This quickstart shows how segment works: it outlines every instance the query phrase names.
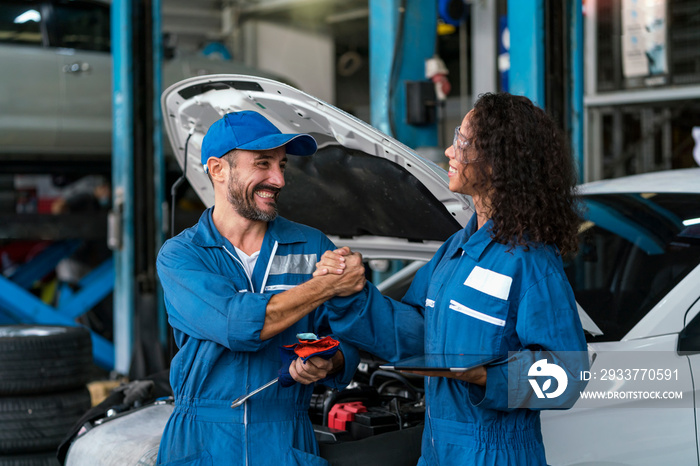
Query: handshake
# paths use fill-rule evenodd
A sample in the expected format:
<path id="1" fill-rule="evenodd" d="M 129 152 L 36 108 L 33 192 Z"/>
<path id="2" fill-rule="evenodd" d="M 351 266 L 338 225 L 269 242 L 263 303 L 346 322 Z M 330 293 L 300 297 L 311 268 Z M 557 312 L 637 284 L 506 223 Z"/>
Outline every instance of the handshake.
<path id="1" fill-rule="evenodd" d="M 327 287 L 331 287 L 335 296 L 349 296 L 362 290 L 366 282 L 364 265 L 362 259 L 362 254 L 355 252 L 354 254 L 349 247 L 344 247 L 331 251 L 326 251 L 321 258 L 316 264 L 316 270 L 313 275 L 316 279 L 323 280 Z"/>
<path id="2" fill-rule="evenodd" d="M 326 251 L 316 265 L 316 270 L 311 281 L 315 282 L 316 288 L 323 300 L 329 299 L 336 296 L 349 296 L 361 291 L 366 283 L 364 267 L 361 254 L 352 252 L 348 246 L 331 251 Z M 298 357 L 292 361 L 289 367 L 289 374 L 293 380 L 302 384 L 310 384 L 318 381 L 339 370 L 344 366 L 344 356 L 342 351 L 337 351 L 330 360 L 319 357 L 312 357 L 307 360 Z"/>

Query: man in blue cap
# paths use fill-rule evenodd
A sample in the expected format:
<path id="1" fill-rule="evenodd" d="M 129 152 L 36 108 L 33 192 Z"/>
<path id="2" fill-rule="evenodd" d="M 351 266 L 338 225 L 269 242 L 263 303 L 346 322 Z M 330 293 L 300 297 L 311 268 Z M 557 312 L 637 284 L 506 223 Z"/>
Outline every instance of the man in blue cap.
<path id="1" fill-rule="evenodd" d="M 269 120 L 254 111 L 228 113 L 210 127 L 202 143 L 201 160 L 214 186 L 215 204 L 204 212 L 198 223 L 165 243 L 158 254 L 157 265 L 169 318 L 179 350 L 171 364 L 171 383 L 175 397 L 175 409 L 165 428 L 158 456 L 158 464 L 247 465 L 328 464 L 316 455 L 318 450 L 308 412 L 313 383 L 319 381 L 331 387 L 342 388 L 350 381 L 359 360 L 357 350 L 341 343 L 340 350 L 329 361 L 315 356 L 303 364 L 299 358 L 289 366 L 290 376 L 299 383 L 285 389 L 277 383 L 247 400 L 243 406 L 231 409 L 231 401 L 277 377 L 281 364 L 279 347 L 297 342 L 296 334 L 310 332 L 323 336 L 331 332 L 323 302 L 334 296 L 347 296 L 362 289 L 365 281 L 361 267 L 355 273 L 312 278 L 316 262 L 326 250 L 336 249 L 330 240 L 318 230 L 278 217 L 276 202 L 283 186 L 287 155 L 310 156 L 318 149 L 314 138 L 307 134 L 282 134 Z"/>

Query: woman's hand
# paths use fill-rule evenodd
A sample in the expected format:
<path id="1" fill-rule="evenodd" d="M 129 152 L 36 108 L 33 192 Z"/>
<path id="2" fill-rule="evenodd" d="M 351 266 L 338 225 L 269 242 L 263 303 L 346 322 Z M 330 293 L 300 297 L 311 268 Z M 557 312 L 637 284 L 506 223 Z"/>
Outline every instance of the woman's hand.
<path id="1" fill-rule="evenodd" d="M 346 266 L 346 256 L 353 254 L 349 247 L 343 247 L 332 251 L 326 251 L 321 258 L 316 264 L 316 270 L 313 275 L 314 277 L 321 276 L 331 273 L 339 275 L 343 273 Z"/>
<path id="2" fill-rule="evenodd" d="M 431 371 L 402 371 L 424 376 L 435 377 L 444 377 L 451 378 L 478 385 L 482 386 L 486 385 L 487 374 L 485 366 L 479 366 L 464 372 Z"/>

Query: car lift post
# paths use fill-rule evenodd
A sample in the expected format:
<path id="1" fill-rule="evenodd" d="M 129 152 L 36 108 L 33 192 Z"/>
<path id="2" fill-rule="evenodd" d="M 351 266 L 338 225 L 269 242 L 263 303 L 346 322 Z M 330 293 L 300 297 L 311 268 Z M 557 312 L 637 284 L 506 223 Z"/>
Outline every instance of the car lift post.
<path id="1" fill-rule="evenodd" d="M 510 50 L 509 91 L 513 94 L 526 96 L 542 108 L 546 108 L 545 95 L 546 75 L 545 52 L 546 39 L 545 23 L 545 0 L 508 0 L 508 25 L 510 36 Z M 568 62 L 565 67 L 566 87 L 566 126 L 568 130 L 572 153 L 578 172 L 578 181 L 583 182 L 584 166 L 583 136 L 584 126 L 583 83 L 583 50 L 584 46 L 583 29 L 583 9 L 581 0 L 567 0 L 564 6 L 567 34 Z"/>
<path id="2" fill-rule="evenodd" d="M 160 106 L 161 81 L 160 76 L 161 57 L 160 0 L 114 0 L 111 7 L 113 66 L 113 202 L 111 244 L 115 258 L 116 277 L 114 297 L 114 338 L 116 354 L 116 371 L 135 377 L 142 377 L 163 368 L 162 352 L 163 330 L 159 328 L 164 321 L 162 300 L 155 270 L 156 255 L 164 238 L 162 217 L 164 192 L 164 164 L 162 156 Z"/>
<path id="3" fill-rule="evenodd" d="M 133 343 L 134 289 L 134 226 L 133 145 L 134 135 L 133 86 L 132 13 L 133 0 L 113 0 L 111 7 L 111 37 L 113 61 L 113 142 L 112 165 L 112 192 L 113 205 L 111 215 L 110 247 L 114 250 L 115 267 L 114 318 L 115 370 L 126 375 L 130 366 Z"/>
<path id="4" fill-rule="evenodd" d="M 390 135 L 408 146 L 413 148 L 437 146 L 437 122 L 423 125 L 411 125 L 406 122 L 406 84 L 410 81 L 425 81 L 425 61 L 433 56 L 435 52 L 437 16 L 437 0 L 370 0 L 370 100 L 371 124 L 386 134 Z"/>

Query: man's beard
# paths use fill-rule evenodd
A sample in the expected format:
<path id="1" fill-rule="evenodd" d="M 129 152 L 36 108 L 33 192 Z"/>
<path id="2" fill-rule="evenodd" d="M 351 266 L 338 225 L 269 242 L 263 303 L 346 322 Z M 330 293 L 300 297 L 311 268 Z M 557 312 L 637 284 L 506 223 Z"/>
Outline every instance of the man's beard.
<path id="1" fill-rule="evenodd" d="M 245 189 L 240 183 L 238 179 L 232 172 L 229 178 L 228 191 L 227 197 L 229 202 L 240 216 L 249 220 L 270 222 L 275 219 L 278 213 L 276 201 L 273 203 L 271 211 L 266 211 L 259 208 L 255 201 L 255 190 L 264 189 L 277 193 L 280 191 L 279 189 L 268 185 L 257 185 L 251 192 L 249 196 L 246 196 Z"/>

